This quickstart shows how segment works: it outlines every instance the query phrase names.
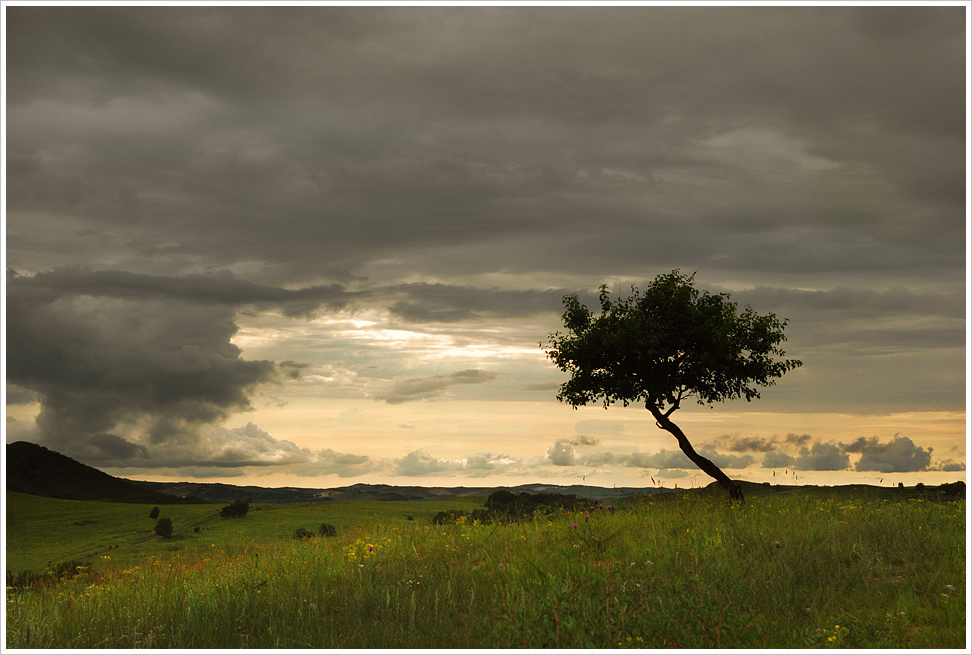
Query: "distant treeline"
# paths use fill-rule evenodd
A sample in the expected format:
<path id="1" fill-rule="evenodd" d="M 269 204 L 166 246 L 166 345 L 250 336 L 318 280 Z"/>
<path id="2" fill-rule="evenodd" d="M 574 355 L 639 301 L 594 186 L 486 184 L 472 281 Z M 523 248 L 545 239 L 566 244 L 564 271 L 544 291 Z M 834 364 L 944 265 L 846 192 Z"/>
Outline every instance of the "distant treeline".
<path id="1" fill-rule="evenodd" d="M 477 509 L 470 512 L 463 510 L 450 510 L 437 513 L 433 518 L 433 523 L 438 524 L 454 523 L 461 520 L 475 521 L 480 523 L 507 522 L 528 519 L 540 514 L 550 514 L 557 510 L 579 510 L 589 506 L 593 509 L 603 505 L 597 500 L 581 499 L 572 494 L 513 492 L 505 490 L 498 490 L 487 497 L 484 509 Z"/>

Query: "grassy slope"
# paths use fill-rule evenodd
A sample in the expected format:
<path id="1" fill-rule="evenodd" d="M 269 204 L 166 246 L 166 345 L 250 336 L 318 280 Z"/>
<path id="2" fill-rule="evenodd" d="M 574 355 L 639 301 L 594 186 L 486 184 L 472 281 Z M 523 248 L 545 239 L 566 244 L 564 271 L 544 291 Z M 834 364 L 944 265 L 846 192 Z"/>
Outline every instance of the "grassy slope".
<path id="1" fill-rule="evenodd" d="M 169 517 L 173 522 L 175 533 L 172 539 L 164 540 L 154 534 L 155 520 L 148 518 L 154 505 L 56 499 L 17 493 L 7 493 L 6 555 L 8 571 L 43 571 L 48 564 L 90 558 L 96 561 L 107 554 L 118 563 L 135 562 L 149 555 L 210 548 L 214 545 L 230 547 L 256 541 L 266 541 L 293 536 L 300 527 L 315 531 L 323 523 L 330 523 L 340 529 L 374 519 L 406 522 L 408 516 L 425 523 L 438 511 L 455 508 L 481 508 L 485 499 L 476 497 L 435 501 L 367 501 L 306 505 L 252 505 L 249 514 L 241 520 L 217 518 L 222 504 L 160 506 L 160 517 Z"/>
<path id="2" fill-rule="evenodd" d="M 182 553 L 149 554 L 137 564 L 124 567 L 114 560 L 103 562 L 103 573 L 43 590 L 7 593 L 7 647 L 324 648 L 604 648 L 613 646 L 667 648 L 959 648 L 965 645 L 965 502 L 830 496 L 818 492 L 755 495 L 738 507 L 711 493 L 634 504 L 625 511 L 570 512 L 520 524 L 433 526 L 416 512 L 421 503 L 340 506 L 350 524 L 336 539 L 270 539 L 298 527 L 313 528 L 319 518 L 340 525 L 335 505 L 260 510 L 239 521 L 217 521 L 223 540 L 195 538 L 150 542 L 162 547 L 183 545 Z M 404 521 L 406 511 L 415 511 L 415 522 Z"/>

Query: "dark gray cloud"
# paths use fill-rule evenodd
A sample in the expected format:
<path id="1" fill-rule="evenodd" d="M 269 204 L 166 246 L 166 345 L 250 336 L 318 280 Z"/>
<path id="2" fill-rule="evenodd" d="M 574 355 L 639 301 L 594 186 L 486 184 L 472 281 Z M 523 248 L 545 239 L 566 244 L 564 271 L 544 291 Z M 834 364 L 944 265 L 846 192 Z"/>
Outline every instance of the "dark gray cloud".
<path id="1" fill-rule="evenodd" d="M 578 453 L 574 445 L 568 441 L 560 440 L 546 450 L 546 454 L 551 463 L 560 466 L 604 466 L 613 464 L 633 468 L 681 469 L 698 470 L 697 466 L 680 450 L 669 450 L 665 449 L 652 453 L 636 452 L 628 454 L 619 454 L 608 451 L 602 451 L 582 454 Z M 698 453 L 712 461 L 717 467 L 733 469 L 749 467 L 753 462 L 753 457 L 749 455 L 735 455 L 720 453 L 707 443 L 696 450 Z"/>
<path id="2" fill-rule="evenodd" d="M 412 401 L 430 399 L 439 397 L 446 393 L 450 388 L 461 385 L 482 384 L 492 382 L 498 378 L 498 374 L 487 371 L 469 369 L 445 375 L 438 375 L 389 381 L 382 389 L 377 390 L 372 394 L 375 399 L 391 404 L 399 404 Z"/>
<path id="3" fill-rule="evenodd" d="M 923 29 L 877 39 L 860 25 L 887 23 L 887 7 L 858 12 L 835 8 L 500 8 L 78 8 L 14 7 L 8 29 L 8 119 L 17 129 L 9 133 L 8 210 L 33 217 L 34 229 L 17 224 L 8 243 L 13 266 L 43 266 L 39 222 L 70 220 L 70 236 L 132 264 L 221 265 L 260 261 L 267 276 L 331 276 L 394 252 L 416 274 L 507 270 L 615 274 L 690 261 L 728 270 L 777 270 L 782 261 L 793 272 L 902 268 L 935 254 L 936 270 L 960 266 L 964 177 L 964 34 L 961 7 L 923 9 Z M 454 257 L 424 258 L 439 248 L 453 249 Z M 87 261 L 65 247 L 56 254 Z"/>
<path id="4" fill-rule="evenodd" d="M 956 471 L 965 471 L 966 467 L 965 463 L 956 461 L 949 459 L 947 459 L 934 466 L 929 468 L 929 470 L 937 470 L 949 472 Z"/>
<path id="5" fill-rule="evenodd" d="M 18 385 L 12 383 L 8 381 L 6 385 L 6 401 L 8 405 L 24 405 L 36 402 L 38 399 L 35 393 Z"/>
<path id="6" fill-rule="evenodd" d="M 734 435 L 725 435 L 716 439 L 713 445 L 733 452 L 770 452 L 787 445 L 803 445 L 811 441 L 812 437 L 807 434 L 800 435 L 789 433 L 783 439 L 777 436 L 769 437 Z"/>
<path id="7" fill-rule="evenodd" d="M 239 348 L 230 342 L 237 329 L 234 308 L 221 303 L 208 304 L 171 297 L 102 294 L 97 288 L 88 291 L 67 285 L 64 289 L 48 282 L 59 275 L 52 273 L 38 279 L 14 275 L 7 278 L 7 380 L 36 394 L 43 406 L 37 420 L 42 440 L 63 452 L 100 457 L 109 451 L 117 453 L 120 443 L 112 432 L 120 426 L 138 427 L 152 443 L 193 439 L 196 428 L 250 407 L 249 396 L 256 386 L 276 380 L 279 370 L 272 361 L 244 361 Z"/>
<path id="8" fill-rule="evenodd" d="M 339 284 L 321 285 L 293 290 L 246 281 L 227 271 L 204 275 L 194 274 L 179 276 L 150 275 L 118 270 L 91 270 L 79 267 L 65 267 L 28 276 L 8 271 L 7 284 L 16 286 L 20 293 L 31 296 L 35 302 L 43 302 L 62 296 L 83 296 L 113 298 L 125 300 L 172 300 L 208 306 L 223 306 L 245 311 L 278 310 L 289 316 L 304 316 L 321 309 L 340 309 L 366 294 L 359 292 L 348 292 Z"/>
<path id="9" fill-rule="evenodd" d="M 563 311 L 562 298 L 570 293 L 566 290 L 520 290 L 484 289 L 468 286 L 437 284 L 415 283 L 391 288 L 384 291 L 402 294 L 404 298 L 393 303 L 389 308 L 393 313 L 410 322 L 451 322 L 482 318 L 500 319 Z"/>
<path id="10" fill-rule="evenodd" d="M 85 454 L 84 459 L 89 460 L 111 461 L 116 459 L 121 461 L 149 457 L 148 449 L 144 446 L 130 442 L 122 437 L 108 433 L 101 433 L 89 436 L 85 445 L 96 452 Z"/>
<path id="11" fill-rule="evenodd" d="M 773 451 L 771 452 L 767 452 L 764 456 L 761 465 L 764 468 L 770 468 L 774 469 L 779 468 L 784 468 L 793 466 L 796 460 L 795 458 L 783 452 Z"/>
<path id="12" fill-rule="evenodd" d="M 841 446 L 835 444 L 818 442 L 813 444 L 810 448 L 804 447 L 800 449 L 799 455 L 793 463 L 793 467 L 798 470 L 815 471 L 835 471 L 847 469 L 850 463 L 850 457 L 843 450 Z"/>
<path id="13" fill-rule="evenodd" d="M 788 352 L 805 364 L 760 403 L 769 411 L 964 410 L 966 187 L 965 7 L 214 7 L 6 7 L 6 244 L 7 296 L 9 402 L 41 399 L 40 428 L 47 439 L 72 440 L 93 458 L 126 452 L 144 460 L 131 434 L 143 434 L 151 457 L 160 443 L 200 443 L 200 429 L 246 409 L 259 386 L 299 378 L 307 371 L 295 345 L 282 356 L 248 361 L 232 341 L 243 314 L 275 313 L 298 321 L 351 306 L 386 310 L 409 328 L 454 326 L 457 345 L 475 342 L 458 330 L 487 323 L 509 328 L 499 339 L 532 346 L 556 327 L 564 290 L 577 289 L 586 301 L 602 281 L 622 288 L 670 269 L 699 270 L 699 284 L 790 319 Z M 390 404 L 443 396 L 450 388 L 499 380 L 483 370 L 431 376 L 404 366 L 352 386 Z M 718 447 L 730 453 L 766 452 L 790 442 L 743 437 Z M 511 389 L 549 389 L 552 385 L 537 374 Z M 834 453 L 809 450 L 799 460 L 815 467 Z M 352 358 L 331 345 L 337 369 Z"/>
<path id="14" fill-rule="evenodd" d="M 423 450 L 417 450 L 411 452 L 396 462 L 395 474 L 405 476 L 415 476 L 448 475 L 460 472 L 465 468 L 462 460 L 452 460 L 433 457 Z"/>
<path id="15" fill-rule="evenodd" d="M 862 454 L 854 467 L 859 471 L 903 472 L 928 470 L 931 462 L 931 448 L 926 449 L 918 446 L 908 437 L 896 437 L 885 443 L 880 442 L 877 437 L 866 438 L 860 437 L 851 443 L 841 444 L 845 452 Z"/>

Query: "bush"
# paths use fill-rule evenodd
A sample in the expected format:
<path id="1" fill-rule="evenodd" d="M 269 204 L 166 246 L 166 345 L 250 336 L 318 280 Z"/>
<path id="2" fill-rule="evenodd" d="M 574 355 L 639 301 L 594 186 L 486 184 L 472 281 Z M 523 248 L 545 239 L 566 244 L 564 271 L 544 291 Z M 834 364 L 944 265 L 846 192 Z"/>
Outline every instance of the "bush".
<path id="1" fill-rule="evenodd" d="M 156 534 L 161 536 L 166 539 L 171 537 L 173 532 L 173 525 L 171 519 L 164 517 L 159 519 L 155 526 L 154 530 Z"/>
<path id="2" fill-rule="evenodd" d="M 318 531 L 321 536 L 329 537 L 333 537 L 337 535 L 337 530 L 335 526 L 327 523 L 322 523 L 319 527 Z"/>
<path id="3" fill-rule="evenodd" d="M 299 539 L 310 539 L 315 535 L 311 531 L 302 527 L 297 529 L 295 533 L 295 537 Z"/>
<path id="4" fill-rule="evenodd" d="M 159 507 L 155 507 L 150 511 L 149 518 L 152 519 L 157 519 L 159 515 L 160 511 Z"/>
<path id="5" fill-rule="evenodd" d="M 220 516 L 224 518 L 232 518 L 245 516 L 249 508 L 249 501 L 237 500 L 231 504 L 223 507 L 220 512 Z"/>

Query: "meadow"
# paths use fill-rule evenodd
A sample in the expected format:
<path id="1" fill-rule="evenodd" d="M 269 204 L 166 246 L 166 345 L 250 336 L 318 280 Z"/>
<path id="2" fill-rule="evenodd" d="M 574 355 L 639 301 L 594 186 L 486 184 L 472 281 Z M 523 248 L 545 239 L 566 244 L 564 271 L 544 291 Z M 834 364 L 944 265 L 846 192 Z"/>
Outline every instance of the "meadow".
<path id="1" fill-rule="evenodd" d="M 513 523 L 484 523 L 461 518 L 454 524 L 434 525 L 430 518 L 441 510 L 481 508 L 485 498 L 413 502 L 354 502 L 297 506 L 258 506 L 241 519 L 218 519 L 215 505 L 164 506 L 161 515 L 171 517 L 177 532 L 170 540 L 152 535 L 151 506 L 53 500 L 8 493 L 8 570 L 41 569 L 49 561 L 86 557 L 94 564 L 73 577 L 6 587 L 6 648 L 452 648 L 955 648 L 966 648 L 966 501 L 804 491 L 750 496 L 743 505 L 706 491 L 609 503 L 597 502 L 579 511 L 560 511 Z M 298 528 L 315 531 L 323 521 L 338 527 L 337 536 L 298 539 Z"/>

